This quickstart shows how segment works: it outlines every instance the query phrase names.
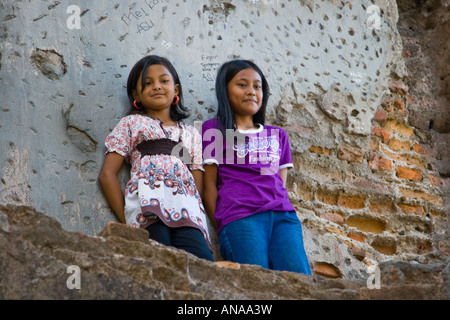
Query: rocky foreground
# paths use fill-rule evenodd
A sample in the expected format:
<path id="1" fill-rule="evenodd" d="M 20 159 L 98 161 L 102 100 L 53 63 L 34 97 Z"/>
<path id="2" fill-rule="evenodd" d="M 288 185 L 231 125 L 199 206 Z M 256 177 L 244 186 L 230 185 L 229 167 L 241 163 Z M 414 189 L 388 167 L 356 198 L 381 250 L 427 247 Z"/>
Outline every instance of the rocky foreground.
<path id="1" fill-rule="evenodd" d="M 260 267 L 221 261 L 214 263 L 199 259 L 185 252 L 160 245 L 149 239 L 146 231 L 111 222 L 96 237 L 64 230 L 56 220 L 29 207 L 0 206 L 0 299 L 8 300 L 39 299 L 81 299 L 210 300 L 240 300 L 255 299 L 262 300 L 323 299 L 356 300 L 426 299 L 441 300 L 449 299 L 450 277 L 450 264 L 425 265 L 401 261 L 391 261 L 379 264 L 379 273 L 358 282 L 341 279 L 329 279 L 319 275 L 308 276 L 300 274 L 267 270 Z"/>

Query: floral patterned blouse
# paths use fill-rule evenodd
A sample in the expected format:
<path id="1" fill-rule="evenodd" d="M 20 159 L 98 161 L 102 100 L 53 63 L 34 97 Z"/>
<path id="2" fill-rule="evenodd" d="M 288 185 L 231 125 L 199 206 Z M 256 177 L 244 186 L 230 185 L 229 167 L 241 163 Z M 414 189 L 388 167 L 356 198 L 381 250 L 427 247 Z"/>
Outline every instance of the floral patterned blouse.
<path id="1" fill-rule="evenodd" d="M 123 156 L 131 165 L 130 179 L 125 188 L 125 216 L 127 224 L 139 228 L 144 228 L 159 219 L 170 227 L 178 227 L 185 226 L 194 227 L 202 231 L 209 246 L 211 247 L 210 239 L 204 207 L 190 170 L 203 170 L 202 163 L 202 142 L 200 134 L 193 126 L 181 122 L 175 127 L 163 127 L 159 120 L 148 116 L 134 114 L 122 118 L 105 140 L 107 152 L 115 152 Z M 170 154 L 156 154 L 141 152 L 139 146 L 151 140 L 154 147 L 155 140 L 160 145 L 170 140 L 172 144 L 181 142 L 188 154 L 181 153 L 177 156 Z"/>

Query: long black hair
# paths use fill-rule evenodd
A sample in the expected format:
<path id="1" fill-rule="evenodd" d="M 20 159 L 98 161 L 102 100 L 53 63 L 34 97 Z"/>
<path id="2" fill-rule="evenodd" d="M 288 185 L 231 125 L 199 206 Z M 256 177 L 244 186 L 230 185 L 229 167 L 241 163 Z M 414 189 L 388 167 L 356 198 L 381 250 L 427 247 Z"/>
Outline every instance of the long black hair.
<path id="1" fill-rule="evenodd" d="M 269 90 L 269 86 L 262 72 L 256 64 L 248 60 L 236 59 L 238 60 L 232 60 L 225 63 L 219 68 L 216 79 L 215 87 L 216 95 L 218 102 L 218 109 L 216 117 L 217 118 L 220 129 L 224 135 L 227 129 L 237 129 L 235 118 L 229 102 L 227 85 L 235 75 L 243 69 L 252 68 L 260 75 L 262 82 L 263 98 L 261 107 L 255 115 L 253 115 L 253 122 L 264 125 L 265 121 L 265 115 L 266 107 L 270 92 Z"/>
<path id="2" fill-rule="evenodd" d="M 172 120 L 177 121 L 185 119 L 189 117 L 188 109 L 183 104 L 183 96 L 182 87 L 176 70 L 170 61 L 166 58 L 155 55 L 148 55 L 137 62 L 133 67 L 129 75 L 127 83 L 127 93 L 130 105 L 130 109 L 128 114 L 140 114 L 147 115 L 144 109 L 139 110 L 135 108 L 134 103 L 133 90 L 137 90 L 137 84 L 140 76 L 142 73 L 142 90 L 144 90 L 146 83 L 146 75 L 149 67 L 154 64 L 158 64 L 163 66 L 168 69 L 174 81 L 175 85 L 178 84 L 178 90 L 179 102 L 175 105 L 171 105 L 170 110 L 170 116 Z"/>

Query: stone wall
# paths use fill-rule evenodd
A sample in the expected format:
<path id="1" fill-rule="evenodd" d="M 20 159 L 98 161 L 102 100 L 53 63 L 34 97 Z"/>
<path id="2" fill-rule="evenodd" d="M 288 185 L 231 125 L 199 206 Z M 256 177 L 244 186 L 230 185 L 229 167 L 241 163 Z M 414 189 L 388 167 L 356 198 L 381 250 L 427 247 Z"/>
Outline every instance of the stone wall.
<path id="1" fill-rule="evenodd" d="M 319 275 L 309 276 L 297 273 L 273 271 L 254 266 L 221 261 L 215 263 L 197 258 L 183 251 L 161 245 L 149 239 L 146 231 L 114 222 L 108 223 L 98 236 L 88 236 L 82 233 L 65 231 L 56 220 L 29 207 L 8 205 L 0 207 L 0 265 L 0 300 L 59 300 L 74 299 L 107 300 L 112 299 L 157 300 L 319 300 L 337 299 L 342 300 L 390 300 L 405 299 L 444 300 L 450 298 L 450 265 L 441 264 L 425 265 L 401 261 L 391 261 L 380 264 L 376 277 L 352 281 L 344 279 L 328 279 Z M 272 311 L 277 314 L 285 313 L 286 308 L 296 306 L 290 304 Z M 107 308 L 115 313 L 121 308 Z M 162 309 L 162 304 L 155 304 L 155 308 Z M 177 309 L 167 308 L 169 314 Z M 106 310 L 100 309 L 103 315 Z"/>
<path id="2" fill-rule="evenodd" d="M 201 0 L 137 0 L 132 3 L 124 1 L 40 1 L 26 2 L 9 0 L 0 2 L 2 24 L 0 66 L 0 149 L 0 203 L 30 206 L 57 219 L 66 230 L 95 235 L 115 218 L 105 200 L 96 180 L 104 155 L 103 140 L 127 110 L 126 79 L 131 68 L 143 55 L 156 54 L 168 57 L 178 70 L 184 89 L 186 103 L 191 109 L 190 123 L 207 120 L 215 114 L 214 76 L 221 62 L 238 57 L 254 60 L 265 73 L 271 88 L 267 117 L 268 123 L 282 126 L 289 133 L 295 168 L 289 172 L 288 191 L 304 227 L 305 246 L 312 268 L 317 275 L 355 280 L 368 277 L 368 269 L 389 260 L 417 261 L 425 265 L 447 261 L 450 251 L 448 228 L 450 175 L 448 157 L 448 67 L 447 58 L 449 13 L 448 1 L 397 1 L 379 0 L 346 1 L 330 0 L 235 0 L 231 1 Z M 120 174 L 121 183 L 126 183 L 127 171 L 125 167 Z"/>

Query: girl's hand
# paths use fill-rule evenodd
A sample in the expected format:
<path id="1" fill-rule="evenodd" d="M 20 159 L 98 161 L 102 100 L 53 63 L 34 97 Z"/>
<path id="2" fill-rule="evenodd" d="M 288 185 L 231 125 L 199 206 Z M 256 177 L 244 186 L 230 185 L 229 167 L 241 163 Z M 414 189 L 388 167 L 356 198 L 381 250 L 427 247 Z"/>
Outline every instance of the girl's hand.
<path id="1" fill-rule="evenodd" d="M 125 204 L 123 193 L 119 182 L 117 176 L 118 173 L 121 168 L 124 161 L 124 157 L 119 154 L 115 152 L 111 152 L 106 155 L 104 162 L 98 177 L 99 182 L 105 194 L 107 200 L 120 221 L 121 223 L 126 223 L 124 212 L 124 208 Z"/>

